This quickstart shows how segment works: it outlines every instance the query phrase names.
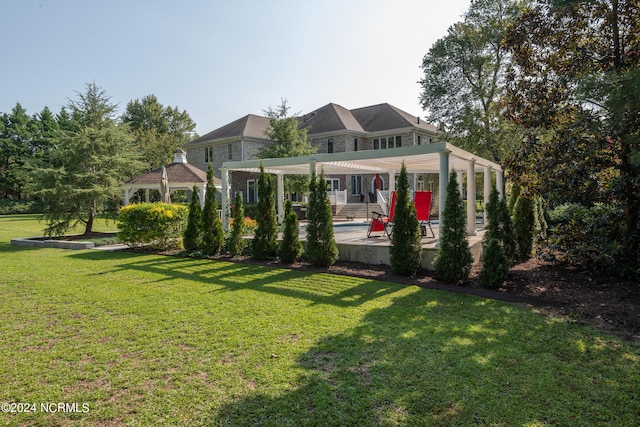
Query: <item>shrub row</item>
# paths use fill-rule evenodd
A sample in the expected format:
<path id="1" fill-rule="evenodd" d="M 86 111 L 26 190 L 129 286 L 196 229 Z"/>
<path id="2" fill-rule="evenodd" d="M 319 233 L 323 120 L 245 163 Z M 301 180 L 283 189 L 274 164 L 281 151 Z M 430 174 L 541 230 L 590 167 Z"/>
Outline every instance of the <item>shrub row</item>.
<path id="1" fill-rule="evenodd" d="M 188 209 L 185 205 L 158 203 L 143 203 L 129 205 L 120 209 L 118 217 L 119 240 L 131 246 L 136 247 L 147 244 L 163 249 L 180 245 L 180 238 L 188 216 Z"/>

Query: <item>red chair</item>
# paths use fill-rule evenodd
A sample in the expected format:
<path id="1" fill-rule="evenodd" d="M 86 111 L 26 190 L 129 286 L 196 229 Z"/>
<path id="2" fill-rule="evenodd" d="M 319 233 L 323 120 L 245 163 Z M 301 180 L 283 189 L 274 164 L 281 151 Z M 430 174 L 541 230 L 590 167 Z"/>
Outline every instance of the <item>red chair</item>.
<path id="1" fill-rule="evenodd" d="M 432 235 L 431 237 L 435 238 L 435 235 L 431 226 L 430 214 L 431 210 L 432 195 L 432 191 L 414 191 L 414 205 L 416 209 L 417 218 L 420 223 L 422 233 L 423 237 L 427 235 L 426 228 L 428 226 L 430 230 Z"/>
<path id="2" fill-rule="evenodd" d="M 367 237 L 372 237 L 372 233 L 377 232 L 381 232 L 389 238 L 391 238 L 392 230 L 393 219 L 395 210 L 396 198 L 396 193 L 394 190 L 391 195 L 391 203 L 389 212 L 389 216 L 375 211 L 372 212 L 372 217 L 368 228 Z M 379 237 L 378 235 L 373 237 Z"/>

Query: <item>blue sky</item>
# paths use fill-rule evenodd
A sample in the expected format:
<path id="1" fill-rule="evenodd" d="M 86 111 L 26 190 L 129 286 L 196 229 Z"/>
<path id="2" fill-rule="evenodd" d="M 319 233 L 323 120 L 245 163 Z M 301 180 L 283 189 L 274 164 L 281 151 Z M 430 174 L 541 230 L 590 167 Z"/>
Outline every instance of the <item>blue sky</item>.
<path id="1" fill-rule="evenodd" d="M 18 101 L 31 114 L 40 112 L 45 105 L 56 112 L 88 84 L 94 82 L 106 92 L 122 111 L 130 100 L 154 94 L 162 104 L 186 110 L 197 124 L 197 132 L 201 135 L 249 113 L 260 114 L 270 106 L 276 107 L 286 97 L 292 113 L 305 113 L 332 102 L 350 109 L 386 102 L 413 114 L 425 116 L 418 102 L 421 59 L 435 41 L 445 35 L 448 27 L 459 20 L 470 4 L 470 0 L 262 0 L 0 0 L 0 39 L 3 45 L 0 69 L 0 112 L 9 112 Z"/>

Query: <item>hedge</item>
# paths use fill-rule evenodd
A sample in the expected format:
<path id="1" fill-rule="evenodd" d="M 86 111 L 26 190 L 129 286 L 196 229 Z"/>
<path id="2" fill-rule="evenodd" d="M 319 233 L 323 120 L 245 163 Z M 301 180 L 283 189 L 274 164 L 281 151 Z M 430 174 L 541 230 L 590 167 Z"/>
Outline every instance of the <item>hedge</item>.
<path id="1" fill-rule="evenodd" d="M 152 203 L 131 204 L 120 209 L 118 217 L 118 226 L 119 232 L 118 237 L 120 241 L 134 247 L 148 244 L 163 249 L 180 245 L 180 239 L 187 220 L 188 210 L 186 206 L 178 204 Z"/>

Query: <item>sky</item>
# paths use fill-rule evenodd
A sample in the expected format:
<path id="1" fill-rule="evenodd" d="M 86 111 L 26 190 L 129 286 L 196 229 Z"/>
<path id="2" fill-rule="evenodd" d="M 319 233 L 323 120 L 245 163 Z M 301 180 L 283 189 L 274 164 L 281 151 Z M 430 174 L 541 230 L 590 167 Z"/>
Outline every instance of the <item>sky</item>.
<path id="1" fill-rule="evenodd" d="M 105 90 L 122 113 L 129 101 L 153 94 L 162 105 L 186 110 L 196 123 L 196 131 L 201 136 L 247 114 L 263 114 L 265 109 L 278 107 L 285 98 L 292 114 L 308 113 L 331 102 L 352 109 L 387 102 L 409 113 L 422 117 L 426 115 L 419 103 L 422 59 L 436 40 L 445 36 L 449 27 L 460 20 L 472 0 L 174 0 L 0 0 L 0 38 L 3 42 L 0 66 L 0 112 L 10 112 L 18 101 L 30 115 L 38 113 L 47 105 L 55 114 L 91 82 Z"/>

